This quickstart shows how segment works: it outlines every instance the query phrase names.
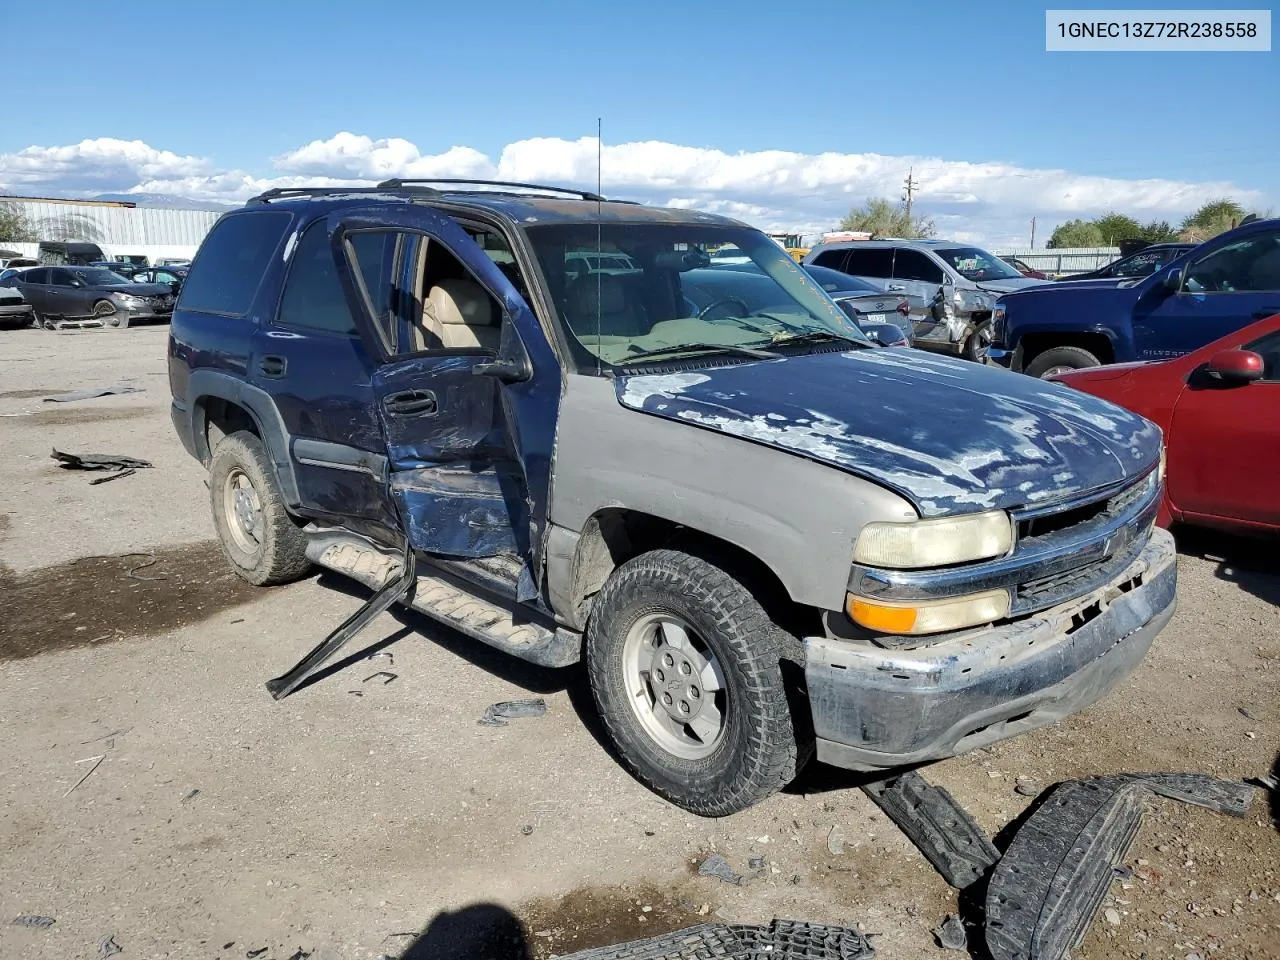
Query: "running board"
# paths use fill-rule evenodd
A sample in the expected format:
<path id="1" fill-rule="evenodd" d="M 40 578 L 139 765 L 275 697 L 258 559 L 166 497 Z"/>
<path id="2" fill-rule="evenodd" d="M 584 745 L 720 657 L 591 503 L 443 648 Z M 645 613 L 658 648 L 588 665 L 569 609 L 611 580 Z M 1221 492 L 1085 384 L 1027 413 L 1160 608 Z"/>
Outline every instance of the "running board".
<path id="1" fill-rule="evenodd" d="M 572 665 L 580 659 L 581 638 L 577 633 L 533 620 L 525 611 L 484 596 L 479 590 L 436 568 L 430 567 L 430 557 L 423 557 L 417 568 L 416 583 L 399 602 L 472 638 L 518 658 L 544 667 L 563 667 Z M 377 547 L 372 541 L 349 532 L 309 532 L 307 555 L 313 563 L 356 580 L 372 590 L 380 590 L 400 570 L 400 558 Z"/>

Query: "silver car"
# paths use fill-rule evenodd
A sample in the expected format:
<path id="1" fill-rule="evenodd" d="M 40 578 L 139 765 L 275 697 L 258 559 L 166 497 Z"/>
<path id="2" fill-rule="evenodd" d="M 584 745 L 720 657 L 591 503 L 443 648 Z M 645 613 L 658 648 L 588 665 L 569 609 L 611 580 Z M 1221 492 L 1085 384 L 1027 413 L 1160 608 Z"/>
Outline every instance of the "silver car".
<path id="1" fill-rule="evenodd" d="M 989 343 L 987 328 L 995 301 L 1004 293 L 1046 282 L 1024 277 L 991 253 L 969 244 L 942 240 L 875 240 L 837 242 L 818 245 L 804 259 L 804 263 L 830 268 L 874 282 L 886 290 L 922 300 L 929 308 L 914 324 L 912 345 L 977 361 L 983 360 Z"/>

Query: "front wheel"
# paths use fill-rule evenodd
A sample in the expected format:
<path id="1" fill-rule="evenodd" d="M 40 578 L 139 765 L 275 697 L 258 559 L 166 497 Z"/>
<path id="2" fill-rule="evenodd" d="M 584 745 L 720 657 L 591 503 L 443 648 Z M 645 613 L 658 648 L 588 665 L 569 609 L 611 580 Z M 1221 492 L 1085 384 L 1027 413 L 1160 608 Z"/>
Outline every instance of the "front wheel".
<path id="1" fill-rule="evenodd" d="M 1025 368 L 1026 375 L 1038 378 L 1045 378 L 1073 370 L 1101 366 L 1101 361 L 1096 355 L 1082 348 L 1071 346 L 1062 346 L 1048 349 L 1035 356 Z"/>
<path id="2" fill-rule="evenodd" d="M 703 816 L 722 816 L 741 811 L 778 790 L 795 777 L 799 750 L 780 663 L 787 639 L 744 585 L 706 560 L 673 550 L 657 550 L 629 560 L 615 571 L 596 598 L 587 634 L 586 655 L 592 690 L 599 712 L 624 764 L 641 782 L 680 807 Z"/>

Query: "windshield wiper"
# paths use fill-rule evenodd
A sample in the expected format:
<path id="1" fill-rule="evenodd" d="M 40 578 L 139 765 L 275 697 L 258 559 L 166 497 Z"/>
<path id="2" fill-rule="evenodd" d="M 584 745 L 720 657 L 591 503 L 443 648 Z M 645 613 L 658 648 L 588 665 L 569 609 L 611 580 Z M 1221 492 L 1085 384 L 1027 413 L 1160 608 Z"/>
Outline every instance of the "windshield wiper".
<path id="1" fill-rule="evenodd" d="M 737 345 L 705 343 L 690 343 L 652 349 L 639 352 L 618 361 L 618 365 L 625 365 L 636 361 L 683 353 L 703 353 L 720 352 L 749 357 L 755 359 L 777 359 L 777 354 L 761 349 Z"/>
<path id="2" fill-rule="evenodd" d="M 777 346 L 843 341 L 859 348 L 875 346 L 869 341 L 864 341 L 822 330 L 816 330 L 787 336 L 773 340 L 771 346 Z"/>

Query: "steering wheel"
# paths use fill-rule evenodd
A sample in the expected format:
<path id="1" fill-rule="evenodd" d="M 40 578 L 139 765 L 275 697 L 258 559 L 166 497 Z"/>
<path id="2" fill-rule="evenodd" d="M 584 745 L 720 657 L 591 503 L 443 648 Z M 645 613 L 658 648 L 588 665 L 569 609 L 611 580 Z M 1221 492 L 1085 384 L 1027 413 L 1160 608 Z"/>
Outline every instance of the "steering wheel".
<path id="1" fill-rule="evenodd" d="M 746 302 L 735 296 L 728 296 L 713 301 L 705 307 L 698 311 L 696 319 L 703 320 L 707 319 L 707 315 L 718 307 L 733 304 L 739 305 L 742 309 L 743 313 L 750 313 L 750 307 Z"/>

